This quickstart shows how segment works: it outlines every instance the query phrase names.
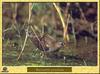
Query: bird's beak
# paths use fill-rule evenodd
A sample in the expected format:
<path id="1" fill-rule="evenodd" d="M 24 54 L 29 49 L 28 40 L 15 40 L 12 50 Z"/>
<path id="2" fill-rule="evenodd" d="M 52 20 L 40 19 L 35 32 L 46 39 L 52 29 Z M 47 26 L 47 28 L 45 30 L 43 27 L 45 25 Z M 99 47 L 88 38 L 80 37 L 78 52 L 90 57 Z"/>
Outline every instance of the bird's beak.
<path id="1" fill-rule="evenodd" d="M 64 43 L 63 42 L 59 42 L 59 45 L 64 46 Z"/>

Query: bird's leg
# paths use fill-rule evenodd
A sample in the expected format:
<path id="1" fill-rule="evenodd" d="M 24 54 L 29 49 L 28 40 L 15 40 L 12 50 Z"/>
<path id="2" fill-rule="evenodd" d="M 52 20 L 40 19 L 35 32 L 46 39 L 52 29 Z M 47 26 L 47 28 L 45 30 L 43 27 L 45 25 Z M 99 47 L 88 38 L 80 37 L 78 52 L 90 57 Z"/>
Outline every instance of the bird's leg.
<path id="1" fill-rule="evenodd" d="M 87 36 L 83 37 L 85 38 L 85 42 L 87 46 L 88 41 L 88 37 Z"/>
<path id="2" fill-rule="evenodd" d="M 41 51 L 40 53 L 41 58 L 40 56 L 41 60 L 43 57 L 43 53 Z"/>
<path id="3" fill-rule="evenodd" d="M 41 52 L 40 55 L 41 53 L 41 62 L 45 65 L 46 65 L 46 61 L 47 57 L 45 52 Z M 43 61 L 44 61 L 44 62 L 43 63 Z"/>
<path id="4" fill-rule="evenodd" d="M 34 52 L 34 49 L 33 52 L 33 56 L 36 56 L 38 49 L 37 47 Z"/>
<path id="5" fill-rule="evenodd" d="M 45 52 L 42 51 L 40 54 L 41 55 L 41 59 L 43 59 L 47 57 Z"/>
<path id="6" fill-rule="evenodd" d="M 64 63 L 65 65 L 66 62 L 66 57 L 65 56 L 63 57 Z"/>

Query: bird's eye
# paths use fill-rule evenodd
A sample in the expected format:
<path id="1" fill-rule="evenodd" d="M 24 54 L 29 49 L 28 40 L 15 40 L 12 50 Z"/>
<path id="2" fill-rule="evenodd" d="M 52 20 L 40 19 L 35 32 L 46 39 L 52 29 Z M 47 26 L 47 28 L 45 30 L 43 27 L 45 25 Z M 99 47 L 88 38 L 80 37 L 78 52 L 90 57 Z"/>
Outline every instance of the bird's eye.
<path id="1" fill-rule="evenodd" d="M 63 42 L 59 42 L 60 45 L 64 45 L 64 43 Z"/>

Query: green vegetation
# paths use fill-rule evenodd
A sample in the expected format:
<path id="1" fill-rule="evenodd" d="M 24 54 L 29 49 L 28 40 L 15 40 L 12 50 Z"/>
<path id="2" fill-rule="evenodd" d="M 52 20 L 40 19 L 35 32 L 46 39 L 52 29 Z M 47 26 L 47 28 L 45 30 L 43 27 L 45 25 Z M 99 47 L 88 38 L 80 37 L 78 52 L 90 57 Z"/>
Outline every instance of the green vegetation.
<path id="1" fill-rule="evenodd" d="M 3 25 L 2 23 L 3 29 L 3 37 L 2 42 L 3 40 L 2 50 L 3 54 L 2 55 L 2 60 L 3 66 L 93 66 L 97 65 L 97 42 L 89 37 L 87 41 L 83 37 L 78 40 L 75 39 L 75 33 L 77 32 L 74 32 L 75 30 L 84 29 L 87 31 L 87 28 L 89 31 L 91 27 L 89 26 L 88 28 L 88 24 L 92 24 L 82 19 L 73 19 L 74 21 L 73 28 L 73 34 L 68 34 L 67 29 L 68 22 L 70 21 L 72 17 L 71 17 L 72 15 L 68 13 L 68 16 L 67 14 L 68 8 L 66 5 L 65 9 L 61 7 L 60 8 L 60 3 L 56 3 L 56 6 L 53 5 L 53 3 L 15 3 L 3 3 L 3 20 L 2 18 Z M 63 42 L 63 47 L 60 48 L 58 52 L 56 52 L 58 55 L 63 54 L 63 58 L 50 58 L 55 52 L 51 52 L 47 53 L 46 57 L 43 57 L 44 53 L 38 47 L 34 45 L 35 42 L 31 40 L 29 36 L 31 35 L 31 33 L 33 37 L 35 36 L 42 36 L 45 34 L 47 34 L 54 38 L 52 40 L 60 42 Z M 75 8 L 69 7 L 70 10 L 74 10 Z M 75 59 L 77 56 L 81 58 L 82 59 Z M 54 8 L 57 6 L 59 10 L 57 12 L 57 8 Z M 76 57 L 74 59 L 68 56 Z M 49 43 L 50 41 L 52 41 L 47 38 Z M 33 27 L 33 30 L 35 31 L 32 31 L 31 27 Z M 65 38 L 69 38 L 69 40 L 67 39 Z M 64 58 L 64 55 L 65 56 L 67 57 Z M 85 5 L 84 8 L 86 8 Z M 54 45 L 53 42 L 52 45 Z M 73 21 L 71 21 L 72 22 L 73 24 Z M 26 38 L 26 43 L 25 41 Z M 47 56 L 49 55 L 50 57 Z M 51 46 L 50 44 L 49 46 Z M 51 48 L 53 48 L 52 46 Z M 60 13 L 62 14 L 59 14 Z M 85 23 L 82 23 L 83 22 Z M 36 35 L 35 34 L 36 32 Z"/>

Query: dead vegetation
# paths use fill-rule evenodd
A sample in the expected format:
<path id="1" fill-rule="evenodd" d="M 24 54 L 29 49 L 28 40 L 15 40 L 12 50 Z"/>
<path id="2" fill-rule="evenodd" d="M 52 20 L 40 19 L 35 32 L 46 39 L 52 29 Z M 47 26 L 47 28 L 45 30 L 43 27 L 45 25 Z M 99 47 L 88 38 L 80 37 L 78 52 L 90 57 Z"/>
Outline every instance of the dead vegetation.
<path id="1" fill-rule="evenodd" d="M 50 66 L 54 65 L 58 65 L 62 66 L 65 65 L 70 66 L 93 65 L 97 65 L 97 19 L 97 8 L 96 3 L 83 3 L 83 6 L 82 3 L 3 3 L 2 6 L 3 7 L 2 14 L 2 20 L 3 40 L 3 50 L 2 48 L 3 54 L 3 65 L 50 65 Z M 94 18 L 90 16 L 95 16 Z M 71 25 L 71 26 L 68 25 L 72 24 Z M 94 27 L 95 25 L 95 29 Z M 95 30 L 95 34 L 94 32 Z"/>

